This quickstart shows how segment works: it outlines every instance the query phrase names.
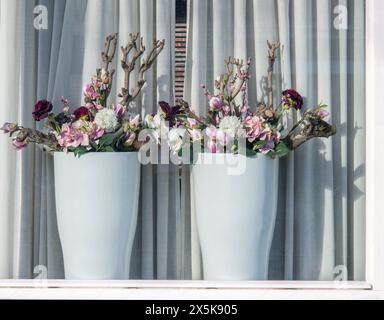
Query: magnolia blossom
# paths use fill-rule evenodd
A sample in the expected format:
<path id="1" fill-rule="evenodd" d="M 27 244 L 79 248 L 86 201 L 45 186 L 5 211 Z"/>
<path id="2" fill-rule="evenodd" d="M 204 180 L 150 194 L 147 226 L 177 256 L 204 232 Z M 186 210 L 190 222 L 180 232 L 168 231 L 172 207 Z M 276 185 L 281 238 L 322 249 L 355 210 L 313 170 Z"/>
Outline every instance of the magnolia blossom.
<path id="1" fill-rule="evenodd" d="M 105 109 L 100 110 L 96 115 L 94 121 L 99 127 L 105 130 L 105 132 L 109 133 L 113 132 L 117 129 L 119 124 L 118 119 L 115 113 L 112 109 L 105 108 Z"/>
<path id="2" fill-rule="evenodd" d="M 196 119 L 191 118 L 187 118 L 187 122 L 189 127 L 192 129 L 194 129 L 198 127 L 198 123 Z"/>
<path id="3" fill-rule="evenodd" d="M 244 135 L 244 131 L 243 126 L 241 121 L 238 117 L 234 116 L 226 116 L 220 121 L 219 128 L 220 130 L 228 135 L 232 138 L 236 138 L 241 137 Z"/>
<path id="4" fill-rule="evenodd" d="M 58 138 L 58 143 L 62 146 L 64 151 L 67 152 L 68 148 L 72 147 L 76 148 L 80 146 L 88 146 L 89 144 L 89 138 L 88 134 L 81 133 L 73 124 L 65 124 L 62 128 L 62 130 Z"/>
<path id="5" fill-rule="evenodd" d="M 86 84 L 84 87 L 83 92 L 85 96 L 92 100 L 96 100 L 100 95 L 95 89 L 93 84 Z"/>
<path id="6" fill-rule="evenodd" d="M 217 111 L 221 109 L 223 107 L 223 103 L 220 99 L 219 97 L 213 96 L 209 101 L 209 105 L 211 110 L 213 111 Z"/>
<path id="7" fill-rule="evenodd" d="M 192 129 L 188 130 L 188 132 L 190 135 L 193 142 L 197 141 L 201 141 L 203 139 L 203 135 L 200 129 Z"/>
<path id="8" fill-rule="evenodd" d="M 118 105 L 113 106 L 113 110 L 118 118 L 120 119 L 124 118 L 124 117 L 126 114 L 126 107 L 120 104 L 116 104 Z"/>
<path id="9" fill-rule="evenodd" d="M 129 124 L 131 128 L 135 129 L 139 127 L 140 123 L 140 115 L 134 115 L 136 116 L 131 116 L 129 120 Z"/>
<path id="10" fill-rule="evenodd" d="M 262 117 L 256 116 L 249 116 L 245 119 L 244 124 L 244 125 L 246 132 L 246 138 L 251 142 L 255 141 L 258 137 L 259 138 L 263 130 L 265 121 Z"/>
<path id="11" fill-rule="evenodd" d="M 147 114 L 144 120 L 146 126 L 151 129 L 156 129 L 160 128 L 161 122 L 161 116 L 158 114 Z"/>
<path id="12" fill-rule="evenodd" d="M 184 129 L 176 128 L 172 129 L 171 129 L 168 134 L 168 143 L 170 148 L 174 154 L 176 154 L 182 149 L 183 143 L 183 139 Z"/>
<path id="13" fill-rule="evenodd" d="M 125 140 L 124 145 L 128 147 L 132 146 L 132 145 L 134 142 L 136 138 L 136 134 L 134 132 L 128 131 L 130 132 L 127 132 L 125 136 Z"/>
<path id="14" fill-rule="evenodd" d="M 216 153 L 220 150 L 218 144 L 224 146 L 228 144 L 229 140 L 229 138 L 227 134 L 221 130 L 213 126 L 209 126 L 211 127 L 206 128 L 205 133 L 208 139 L 207 143 L 207 147 L 210 152 L 212 153 Z"/>
<path id="15" fill-rule="evenodd" d="M 17 126 L 17 124 L 9 123 L 8 122 L 4 124 L 0 129 L 1 130 L 5 132 L 3 133 L 8 133 L 14 130 Z"/>
<path id="16" fill-rule="evenodd" d="M 157 143 L 160 143 L 160 138 L 163 137 L 167 137 L 167 135 L 169 131 L 169 129 L 165 122 L 162 118 L 160 114 L 156 114 L 150 114 L 146 116 L 144 121 L 147 128 L 151 129 L 151 134 Z"/>

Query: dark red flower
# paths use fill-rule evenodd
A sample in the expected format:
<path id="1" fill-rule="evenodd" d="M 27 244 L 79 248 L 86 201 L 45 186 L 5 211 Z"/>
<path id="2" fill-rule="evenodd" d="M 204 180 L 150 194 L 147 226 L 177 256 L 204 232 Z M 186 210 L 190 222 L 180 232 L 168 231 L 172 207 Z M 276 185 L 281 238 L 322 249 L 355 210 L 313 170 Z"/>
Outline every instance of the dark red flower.
<path id="1" fill-rule="evenodd" d="M 90 112 L 89 109 L 83 106 L 78 108 L 73 112 L 74 120 L 75 121 L 79 120 L 80 118 L 84 118 L 86 120 L 91 120 L 92 117 Z"/>
<path id="2" fill-rule="evenodd" d="M 35 121 L 40 121 L 48 117 L 49 113 L 52 111 L 53 107 L 52 103 L 46 100 L 42 100 L 37 102 L 34 108 L 34 110 L 32 114 Z"/>
<path id="3" fill-rule="evenodd" d="M 288 109 L 293 108 L 295 108 L 297 110 L 301 110 L 303 106 L 303 99 L 301 95 L 296 91 L 293 89 L 289 89 L 284 91 L 283 91 L 282 95 L 283 95 L 282 99 L 282 103 L 284 107 Z"/>
<path id="4" fill-rule="evenodd" d="M 165 120 L 169 122 L 169 126 L 172 127 L 175 125 L 176 117 L 180 112 L 181 107 L 179 106 L 173 106 L 175 107 L 170 106 L 167 102 L 163 101 L 160 101 L 159 104 L 162 111 L 165 115 Z"/>

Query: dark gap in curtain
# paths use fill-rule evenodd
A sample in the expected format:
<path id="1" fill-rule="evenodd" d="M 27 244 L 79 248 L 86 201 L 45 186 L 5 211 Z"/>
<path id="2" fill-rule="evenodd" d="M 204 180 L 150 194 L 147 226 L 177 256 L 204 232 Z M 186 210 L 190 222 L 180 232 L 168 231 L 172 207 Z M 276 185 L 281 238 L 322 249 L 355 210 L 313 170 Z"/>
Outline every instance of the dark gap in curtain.
<path id="1" fill-rule="evenodd" d="M 342 136 L 345 136 L 347 131 L 347 123 L 341 123 L 341 109 L 340 111 L 341 103 L 341 58 L 342 60 L 340 49 L 340 31 L 332 27 L 331 36 L 332 42 L 331 46 L 332 58 L 332 106 L 337 106 L 332 109 L 332 118 L 334 123 L 339 125 L 338 130 L 338 134 L 332 138 L 334 163 L 333 170 L 333 174 L 336 186 L 334 189 L 334 226 L 335 230 L 342 230 L 342 224 L 343 206 L 342 200 L 344 191 L 341 186 L 342 184 L 339 177 L 338 172 L 342 172 L 346 175 L 346 168 L 342 167 L 341 151 L 342 149 Z M 335 258 L 336 256 L 335 264 L 343 264 L 343 261 L 339 258 L 342 251 L 336 245 L 335 252 Z M 342 243 L 343 239 L 342 234 L 338 233 L 335 233 L 335 243 Z M 340 4 L 338 0 L 332 0 L 332 8 Z"/>

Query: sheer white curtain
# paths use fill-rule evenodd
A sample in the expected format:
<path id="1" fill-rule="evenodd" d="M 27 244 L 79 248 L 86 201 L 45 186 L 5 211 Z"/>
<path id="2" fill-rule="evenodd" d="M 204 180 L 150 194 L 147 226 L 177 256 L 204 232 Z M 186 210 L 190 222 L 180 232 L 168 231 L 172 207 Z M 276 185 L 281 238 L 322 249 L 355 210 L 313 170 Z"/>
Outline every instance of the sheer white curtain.
<path id="1" fill-rule="evenodd" d="M 56 111 L 61 110 L 60 97 L 65 96 L 74 108 L 82 104 L 81 89 L 100 65 L 100 56 L 106 34 L 119 31 L 119 45 L 124 45 L 130 32 L 140 32 L 148 49 L 151 45 L 154 37 L 166 40 L 166 46 L 152 71 L 146 75 L 147 84 L 135 108 L 142 114 L 155 111 L 159 100 L 173 101 L 173 50 L 175 11 L 174 0 L 151 1 L 127 0 L 35 0 L 0 0 L 1 21 L 0 42 L 6 45 L 0 53 L 4 75 L 0 81 L 1 95 L 0 122 L 17 121 L 26 126 L 33 126 L 31 112 L 35 101 L 44 98 L 53 101 Z M 10 146 L 8 138 L 4 134 L 0 138 L 0 278 L 32 278 L 35 266 L 47 266 L 48 278 L 63 278 L 62 254 L 57 231 L 54 197 L 53 162 L 51 156 L 44 154 L 37 148 L 31 147 L 17 154 Z M 180 241 L 186 235 L 181 223 L 184 219 L 181 213 L 180 186 L 177 167 L 163 165 L 142 167 L 142 185 L 138 229 L 135 240 L 131 271 L 131 278 L 156 279 L 175 279 L 186 277 L 184 265 L 190 255 L 187 243 Z M 49 23 L 47 30 L 36 31 L 33 26 L 34 8 L 37 4 L 47 6 Z M 122 82 L 120 51 L 115 63 L 117 84 L 111 96 L 115 98 Z M 74 194 L 70 201 L 77 201 Z"/>
<path id="2" fill-rule="evenodd" d="M 224 58 L 231 55 L 240 58 L 252 57 L 253 65 L 249 90 L 250 102 L 256 105 L 256 101 L 264 101 L 266 96 L 267 40 L 282 43 L 282 49 L 276 65 L 275 92 L 292 87 L 303 93 L 307 107 L 314 107 L 320 100 L 330 106 L 331 120 L 338 127 L 338 134 L 331 139 L 311 141 L 291 155 L 281 161 L 280 172 L 278 216 L 270 259 L 269 279 L 304 280 L 333 280 L 336 266 L 347 266 L 350 279 L 359 280 L 364 278 L 365 215 L 364 210 L 365 133 L 364 88 L 365 79 L 364 64 L 364 32 L 365 8 L 362 0 L 189 0 L 187 67 L 187 76 L 185 98 L 198 113 L 203 114 L 207 104 L 200 88 L 202 82 L 212 89 L 213 79 L 224 70 Z M 194 279 L 201 279 L 201 265 L 198 239 L 194 223 L 192 223 L 192 261 Z M 339 4 L 349 14 L 341 16 L 347 24 L 333 24 L 338 15 L 333 12 Z M 276 103 L 279 95 L 275 95 Z"/>

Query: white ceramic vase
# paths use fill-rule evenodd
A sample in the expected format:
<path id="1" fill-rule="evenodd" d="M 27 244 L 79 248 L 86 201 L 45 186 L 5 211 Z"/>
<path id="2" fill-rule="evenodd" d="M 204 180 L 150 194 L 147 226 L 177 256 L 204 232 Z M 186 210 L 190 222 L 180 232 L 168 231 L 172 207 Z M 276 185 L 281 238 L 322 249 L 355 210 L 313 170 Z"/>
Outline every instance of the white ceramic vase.
<path id="1" fill-rule="evenodd" d="M 137 152 L 121 153 L 89 153 L 77 158 L 71 153 L 54 153 L 56 203 L 58 228 L 62 247 L 66 279 L 92 280 L 128 279 L 131 252 L 136 229 L 137 219 L 140 182 L 140 167 Z"/>
<path id="2" fill-rule="evenodd" d="M 249 158 L 240 155 L 226 154 L 213 154 L 205 153 L 199 155 L 197 163 L 192 167 L 192 198 L 202 253 L 204 280 L 240 281 L 245 280 L 267 280 L 269 254 L 272 241 L 276 216 L 277 203 L 278 171 L 278 160 L 272 160 L 264 156 Z"/>

